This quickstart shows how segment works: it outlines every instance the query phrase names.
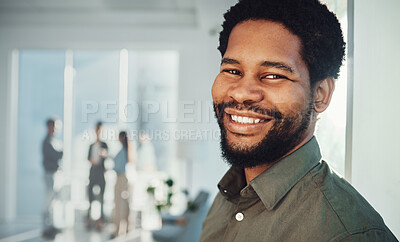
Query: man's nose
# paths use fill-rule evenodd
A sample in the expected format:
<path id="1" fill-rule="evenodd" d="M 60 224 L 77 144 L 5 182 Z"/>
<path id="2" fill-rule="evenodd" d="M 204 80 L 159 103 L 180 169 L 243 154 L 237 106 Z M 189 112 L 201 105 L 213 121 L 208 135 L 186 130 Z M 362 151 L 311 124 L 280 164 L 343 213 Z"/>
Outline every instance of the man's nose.
<path id="1" fill-rule="evenodd" d="M 239 80 L 236 84 L 228 90 L 228 94 L 230 98 L 239 103 L 249 104 L 254 103 L 260 102 L 264 98 L 264 94 L 260 86 L 259 87 L 259 82 L 256 78 L 248 77 L 243 77 L 243 78 Z"/>

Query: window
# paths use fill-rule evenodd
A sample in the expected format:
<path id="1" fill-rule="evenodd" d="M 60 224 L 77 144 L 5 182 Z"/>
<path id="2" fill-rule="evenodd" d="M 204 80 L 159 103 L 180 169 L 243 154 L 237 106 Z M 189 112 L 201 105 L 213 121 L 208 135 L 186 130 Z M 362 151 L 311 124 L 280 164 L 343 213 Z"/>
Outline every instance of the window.
<path id="1" fill-rule="evenodd" d="M 336 82 L 335 90 L 329 107 L 320 117 L 320 119 L 317 124 L 317 137 L 321 147 L 321 152 L 323 155 L 323 159 L 327 161 L 332 169 L 333 169 L 338 173 L 343 176 L 345 175 L 345 161 L 346 139 L 346 126 L 347 90 L 347 63 L 345 60 L 340 72 L 340 76 Z M 335 13 L 340 21 L 345 41 L 347 40 L 347 0 L 325 0 L 326 3 L 329 9 Z"/>
<path id="2" fill-rule="evenodd" d="M 86 188 L 90 166 L 87 160 L 87 154 L 90 143 L 94 142 L 95 136 L 94 131 L 96 122 L 101 120 L 104 124 L 102 137 L 109 145 L 109 153 L 112 158 L 119 150 L 118 132 L 123 129 L 129 132 L 136 143 L 140 132 L 146 132 L 152 139 L 160 130 L 174 130 L 176 123 L 163 120 L 165 114 L 162 105 L 168 105 L 168 112 L 176 117 L 178 65 L 178 55 L 176 51 L 130 51 L 124 50 L 103 50 L 99 51 L 87 50 L 21 50 L 19 55 L 18 136 L 18 173 L 17 211 L 18 217 L 40 217 L 44 193 L 41 145 L 46 133 L 45 121 L 52 116 L 63 121 L 63 128 L 56 136 L 63 141 L 64 155 L 62 165 L 63 174 L 59 186 L 61 190 L 60 202 L 54 206 L 61 206 L 55 217 L 68 223 L 75 221 L 68 212 L 68 208 L 87 209 Z M 168 170 L 168 164 L 175 155 L 175 144 L 169 140 L 154 138 L 155 153 L 159 170 Z M 105 202 L 105 213 L 111 213 L 113 201 L 112 189 L 106 187 Z M 112 186 L 115 177 L 111 174 L 106 174 L 106 179 L 110 179 L 107 185 Z M 26 207 L 26 200 L 30 200 L 30 205 Z M 113 162 L 108 162 L 111 169 Z"/>

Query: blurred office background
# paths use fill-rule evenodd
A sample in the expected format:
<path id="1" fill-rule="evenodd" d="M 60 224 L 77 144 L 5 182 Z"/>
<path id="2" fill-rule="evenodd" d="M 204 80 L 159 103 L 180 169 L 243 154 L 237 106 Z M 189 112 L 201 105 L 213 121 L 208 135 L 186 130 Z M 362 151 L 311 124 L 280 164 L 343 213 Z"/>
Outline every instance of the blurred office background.
<path id="1" fill-rule="evenodd" d="M 220 55 L 216 48 L 223 14 L 236 0 L 92 0 L 88 1 L 0 0 L 0 240 L 39 240 L 41 215 L 44 191 L 41 145 L 46 133 L 45 120 L 52 116 L 63 122 L 56 136 L 63 141 L 64 155 L 57 185 L 59 196 L 56 204 L 55 223 L 68 232 L 57 239 L 72 241 L 104 241 L 108 238 L 106 232 L 87 232 L 83 227 L 83 216 L 88 206 L 86 191 L 89 166 L 87 159 L 88 146 L 94 141 L 95 122 L 104 121 L 103 140 L 110 146 L 110 156 L 115 155 L 120 147 L 116 135 L 119 130 L 127 130 L 139 149 L 139 133 L 147 133 L 154 147 L 156 171 L 139 171 L 134 166 L 128 176 L 134 187 L 131 210 L 137 232 L 128 241 L 152 241 L 151 232 L 162 229 L 159 215 L 150 211 L 156 205 L 143 198 L 148 187 L 160 186 L 168 177 L 173 179 L 173 206 L 167 212 L 178 216 L 185 213 L 187 200 L 193 201 L 202 190 L 209 194 L 205 207 L 209 206 L 217 192 L 216 184 L 228 168 L 219 155 L 219 130 L 212 112 L 211 85 L 219 70 Z M 378 1 L 368 0 L 326 0 L 327 5 L 340 18 L 347 43 L 347 57 L 339 78 L 331 106 L 320 118 L 317 134 L 324 157 L 335 171 L 350 181 L 377 210 L 396 236 L 400 238 L 400 175 L 400 159 L 396 154 L 400 144 L 400 103 L 397 99 L 400 87 L 400 78 L 398 74 L 400 50 L 400 17 L 396 14 L 400 7 L 400 2 L 393 0 Z M 115 177 L 110 160 L 108 166 L 105 208 L 106 215 L 110 217 L 113 205 L 113 185 Z M 195 215 L 200 217 L 191 239 L 196 240 L 204 212 Z"/>

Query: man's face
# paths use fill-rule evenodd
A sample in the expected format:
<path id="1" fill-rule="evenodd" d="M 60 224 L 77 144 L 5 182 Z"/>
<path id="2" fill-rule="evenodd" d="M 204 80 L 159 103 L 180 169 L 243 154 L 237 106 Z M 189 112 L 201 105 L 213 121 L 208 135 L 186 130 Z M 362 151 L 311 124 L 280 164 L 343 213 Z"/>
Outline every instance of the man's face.
<path id="1" fill-rule="evenodd" d="M 101 125 L 97 127 L 96 130 L 96 136 L 98 140 L 100 140 L 102 129 L 102 125 Z"/>
<path id="2" fill-rule="evenodd" d="M 55 124 L 50 124 L 47 126 L 48 130 L 48 134 L 50 135 L 54 135 L 55 131 Z"/>
<path id="3" fill-rule="evenodd" d="M 216 114 L 221 130 L 221 144 L 222 152 L 227 161 L 233 165 L 248 167 L 271 163 L 291 152 L 303 141 L 312 137 L 314 126 L 309 124 L 314 121 L 312 105 L 313 103 L 308 70 L 300 55 L 301 47 L 301 40 L 279 23 L 262 20 L 249 20 L 235 26 L 230 35 L 228 45 L 222 61 L 220 73 L 216 78 L 212 88 L 212 93 Z"/>

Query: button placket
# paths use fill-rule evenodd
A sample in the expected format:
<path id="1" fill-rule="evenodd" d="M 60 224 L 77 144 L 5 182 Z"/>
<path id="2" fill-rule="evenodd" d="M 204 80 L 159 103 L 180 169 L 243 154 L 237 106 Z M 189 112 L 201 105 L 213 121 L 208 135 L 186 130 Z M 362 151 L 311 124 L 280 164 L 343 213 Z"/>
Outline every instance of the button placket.
<path id="1" fill-rule="evenodd" d="M 246 207 L 246 201 L 247 199 L 242 196 L 243 193 L 241 192 L 241 196 L 237 207 L 236 210 L 236 212 L 235 217 L 236 221 L 240 222 L 243 221 L 244 217 L 244 213 L 243 212 Z"/>

